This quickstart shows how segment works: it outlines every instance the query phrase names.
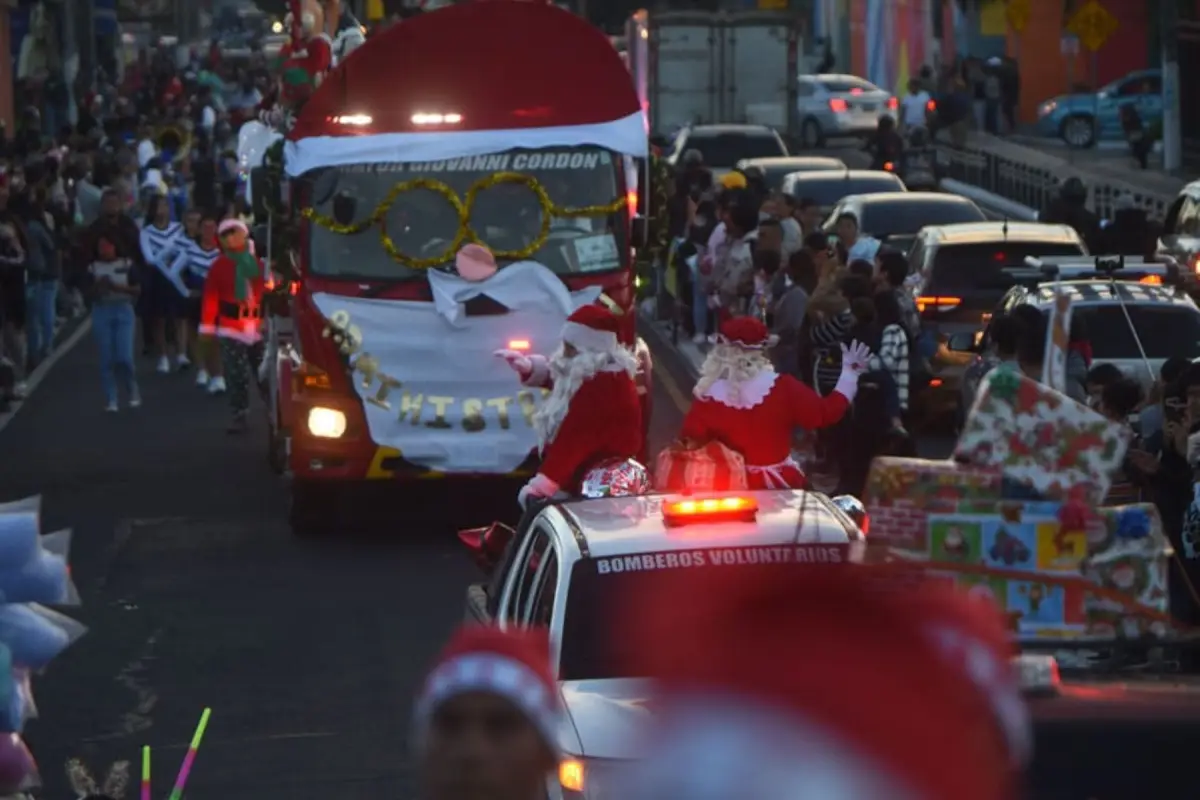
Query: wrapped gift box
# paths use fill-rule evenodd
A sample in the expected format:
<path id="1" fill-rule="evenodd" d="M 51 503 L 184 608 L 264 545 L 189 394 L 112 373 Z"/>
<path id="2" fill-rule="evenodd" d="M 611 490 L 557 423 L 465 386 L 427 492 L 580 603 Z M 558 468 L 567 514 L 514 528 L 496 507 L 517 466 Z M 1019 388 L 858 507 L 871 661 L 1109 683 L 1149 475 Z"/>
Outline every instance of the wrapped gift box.
<path id="1" fill-rule="evenodd" d="M 1156 507 L 1151 504 L 1133 504 L 1125 506 L 1098 509 L 1096 516 L 1089 523 L 1086 536 L 1088 554 L 1082 565 L 1083 574 L 1091 581 L 1102 587 L 1132 598 L 1141 606 L 1165 615 L 1168 611 L 1167 577 L 1172 549 L 1166 536 Z M 1089 594 L 1086 605 L 1089 636 L 1113 638 L 1165 635 L 1168 627 L 1164 621 L 1149 615 L 1139 615 L 1117 600 Z"/>
<path id="2" fill-rule="evenodd" d="M 1001 495 L 1001 475 L 998 469 L 968 467 L 952 461 L 889 457 L 879 457 L 872 462 L 864 495 L 864 505 L 870 519 L 872 541 L 881 540 L 894 547 L 921 552 L 928 552 L 928 514 L 957 510 L 960 503 L 978 503 L 982 510 L 993 510 Z"/>
<path id="3" fill-rule="evenodd" d="M 1110 421 L 1091 409 L 1010 369 L 1000 368 L 989 373 L 969 414 L 955 449 L 955 459 L 969 464 L 999 468 L 1006 479 L 1026 487 L 1048 499 L 1066 499 L 1073 496 L 1098 506 L 1103 501 L 1115 473 L 1122 462 L 1133 434 L 1124 426 Z"/>

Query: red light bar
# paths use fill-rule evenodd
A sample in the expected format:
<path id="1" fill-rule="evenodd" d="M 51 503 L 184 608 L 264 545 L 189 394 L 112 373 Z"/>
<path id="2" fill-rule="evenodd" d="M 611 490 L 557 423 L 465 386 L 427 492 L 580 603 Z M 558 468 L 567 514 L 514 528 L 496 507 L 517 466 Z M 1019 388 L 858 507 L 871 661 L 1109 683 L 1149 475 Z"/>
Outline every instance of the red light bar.
<path id="1" fill-rule="evenodd" d="M 666 526 L 676 526 L 716 522 L 753 521 L 759 508 L 755 499 L 744 497 L 724 497 L 719 498 L 687 499 L 669 502 L 663 505 L 663 516 Z"/>
<path id="2" fill-rule="evenodd" d="M 529 340 L 521 339 L 516 339 L 508 341 L 508 349 L 520 352 L 531 350 L 531 344 Z"/>

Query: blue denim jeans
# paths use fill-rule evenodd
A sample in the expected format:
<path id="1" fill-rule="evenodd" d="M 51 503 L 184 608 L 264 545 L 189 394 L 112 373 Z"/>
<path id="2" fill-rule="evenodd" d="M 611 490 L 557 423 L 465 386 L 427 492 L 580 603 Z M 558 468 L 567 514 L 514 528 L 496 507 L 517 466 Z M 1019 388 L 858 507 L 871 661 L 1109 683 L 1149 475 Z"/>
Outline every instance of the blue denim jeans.
<path id="1" fill-rule="evenodd" d="M 30 364 L 39 362 L 50 354 L 54 341 L 58 284 L 57 280 L 32 280 L 26 284 L 27 318 L 27 357 Z"/>
<path id="2" fill-rule="evenodd" d="M 706 276 L 701 275 L 699 269 L 699 259 L 696 259 L 696 266 L 691 268 L 692 280 L 692 312 L 694 331 L 698 334 L 707 334 L 710 311 L 708 307 L 708 296 L 705 290 L 705 282 Z"/>
<path id="3" fill-rule="evenodd" d="M 127 391 L 132 395 L 136 388 L 133 353 L 136 315 L 131 303 L 97 303 L 92 309 L 92 330 L 96 340 L 100 356 L 101 378 L 107 401 L 111 403 L 117 402 L 117 377 L 119 373 L 125 380 Z"/>

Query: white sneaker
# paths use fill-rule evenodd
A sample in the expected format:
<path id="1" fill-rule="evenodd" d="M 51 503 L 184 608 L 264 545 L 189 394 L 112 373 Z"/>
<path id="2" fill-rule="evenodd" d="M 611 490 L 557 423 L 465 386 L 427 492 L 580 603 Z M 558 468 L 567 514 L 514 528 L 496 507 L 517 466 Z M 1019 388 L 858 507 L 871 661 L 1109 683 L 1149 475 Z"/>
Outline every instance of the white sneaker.
<path id="1" fill-rule="evenodd" d="M 198 372 L 195 384 L 200 387 L 206 387 L 210 381 L 210 377 L 206 370 L 202 369 Z"/>
<path id="2" fill-rule="evenodd" d="M 142 404 L 142 400 L 139 389 L 135 386 L 131 391 L 128 403 L 130 408 L 139 408 Z"/>
<path id="3" fill-rule="evenodd" d="M 708 343 L 708 338 L 705 334 L 701 333 L 693 334 L 692 341 L 695 345 L 700 345 Z"/>
<path id="4" fill-rule="evenodd" d="M 223 394 L 227 389 L 225 379 L 221 376 L 217 376 L 212 378 L 208 385 L 207 390 L 209 394 Z"/>
<path id="5" fill-rule="evenodd" d="M 190 359 L 185 355 L 181 354 L 176 357 L 176 367 L 179 369 L 183 369 L 191 365 Z"/>
<path id="6" fill-rule="evenodd" d="M 157 373 L 165 374 L 171 372 L 169 359 L 164 355 L 159 358 L 156 369 Z"/>
<path id="7" fill-rule="evenodd" d="M 105 408 L 105 411 L 109 413 L 118 413 L 119 409 L 117 402 L 113 401 L 108 403 Z"/>

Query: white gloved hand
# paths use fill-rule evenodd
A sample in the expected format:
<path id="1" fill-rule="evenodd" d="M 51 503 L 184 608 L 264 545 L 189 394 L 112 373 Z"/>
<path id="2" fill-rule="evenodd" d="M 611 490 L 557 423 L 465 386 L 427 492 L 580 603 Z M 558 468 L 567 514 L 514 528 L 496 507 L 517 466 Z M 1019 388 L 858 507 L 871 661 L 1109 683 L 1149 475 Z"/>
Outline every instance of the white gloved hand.
<path id="1" fill-rule="evenodd" d="M 835 392 L 842 394 L 847 400 L 852 402 L 856 395 L 858 387 L 858 380 L 862 373 L 866 371 L 871 355 L 869 348 L 865 345 L 854 340 L 849 346 L 842 344 L 842 367 L 841 374 L 835 388 Z"/>
<path id="2" fill-rule="evenodd" d="M 841 345 L 842 357 L 842 373 L 852 372 L 856 375 L 860 375 L 866 371 L 871 355 L 869 348 L 864 344 L 853 340 L 848 347 L 845 343 Z"/>
<path id="3" fill-rule="evenodd" d="M 494 355 L 505 360 L 511 368 L 515 371 L 523 378 L 527 378 L 533 373 L 533 363 L 530 358 L 516 351 L 512 350 L 503 349 L 495 351 Z"/>
<path id="4" fill-rule="evenodd" d="M 538 473 L 523 486 L 518 495 L 518 502 L 521 508 L 525 509 L 530 499 L 545 499 L 553 497 L 559 490 L 559 485 L 545 475 Z"/>

